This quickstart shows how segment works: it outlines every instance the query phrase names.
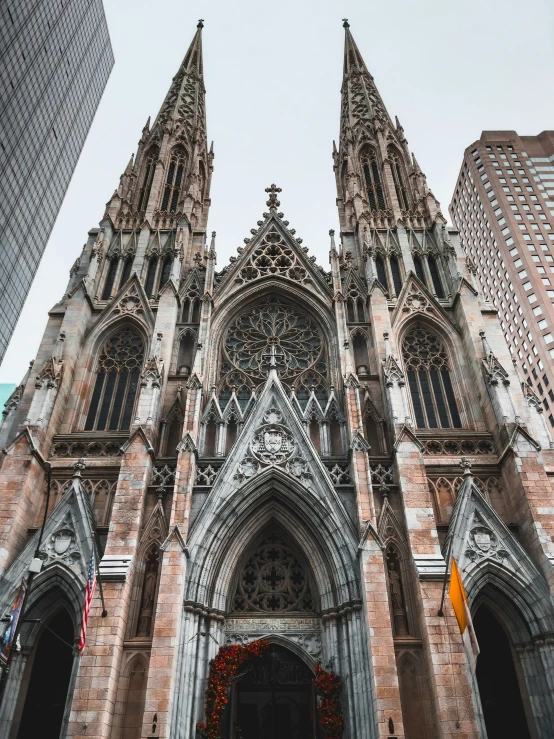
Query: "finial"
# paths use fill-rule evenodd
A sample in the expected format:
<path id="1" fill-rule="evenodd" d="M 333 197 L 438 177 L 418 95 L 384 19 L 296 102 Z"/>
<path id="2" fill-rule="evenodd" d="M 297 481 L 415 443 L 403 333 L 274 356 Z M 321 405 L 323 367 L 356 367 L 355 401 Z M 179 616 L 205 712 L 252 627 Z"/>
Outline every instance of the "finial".
<path id="1" fill-rule="evenodd" d="M 387 500 L 390 491 L 389 487 L 384 483 L 382 483 L 379 489 L 379 491 L 385 500 L 386 498 Z"/>
<path id="2" fill-rule="evenodd" d="M 199 19 L 197 26 L 198 29 L 202 29 L 204 26 L 204 19 Z"/>
<path id="3" fill-rule="evenodd" d="M 472 475 L 471 471 L 471 467 L 472 465 L 468 458 L 464 457 L 462 457 L 460 461 L 460 466 L 463 468 L 464 472 L 463 471 L 464 477 Z"/>
<path id="4" fill-rule="evenodd" d="M 345 28 L 349 28 L 350 26 L 350 25 L 347 18 L 344 18 L 343 21 L 343 27 Z"/>
<path id="5" fill-rule="evenodd" d="M 72 465 L 75 471 L 73 475 L 73 478 L 81 478 L 81 473 L 85 470 L 86 466 L 83 458 L 80 458 Z"/>
<path id="6" fill-rule="evenodd" d="M 282 190 L 273 183 L 271 186 L 265 189 L 265 193 L 269 193 L 269 198 L 266 204 L 269 208 L 272 213 L 276 212 L 279 206 L 280 206 L 280 202 L 277 198 L 277 193 L 280 193 Z"/>
<path id="7" fill-rule="evenodd" d="M 156 490 L 157 499 L 161 502 L 162 501 L 166 491 L 164 486 L 160 485 Z"/>

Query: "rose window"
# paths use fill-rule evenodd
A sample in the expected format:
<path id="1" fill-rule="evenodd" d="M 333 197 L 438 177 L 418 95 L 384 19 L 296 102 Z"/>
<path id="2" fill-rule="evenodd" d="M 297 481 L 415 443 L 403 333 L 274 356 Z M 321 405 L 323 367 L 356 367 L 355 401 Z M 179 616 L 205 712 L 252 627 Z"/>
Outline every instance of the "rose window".
<path id="1" fill-rule="evenodd" d="M 255 550 L 241 570 L 231 610 L 236 613 L 248 612 L 271 613 L 300 612 L 314 612 L 314 604 L 305 570 L 301 562 L 276 532 L 271 532 Z"/>
<path id="2" fill-rule="evenodd" d="M 291 381 L 310 368 L 321 374 L 326 372 L 322 339 L 316 325 L 306 312 L 284 303 L 275 297 L 261 304 L 251 307 L 236 318 L 227 331 L 224 342 L 224 351 L 228 361 L 222 366 L 225 373 L 235 367 L 256 382 L 265 379 L 271 362 L 274 360 L 281 379 Z"/>

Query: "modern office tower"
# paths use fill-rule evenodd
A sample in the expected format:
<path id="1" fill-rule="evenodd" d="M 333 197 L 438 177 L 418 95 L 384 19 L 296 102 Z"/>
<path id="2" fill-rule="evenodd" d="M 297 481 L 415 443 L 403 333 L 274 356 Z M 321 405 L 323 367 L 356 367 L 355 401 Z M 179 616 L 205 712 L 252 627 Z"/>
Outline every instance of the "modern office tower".
<path id="1" fill-rule="evenodd" d="M 114 62 L 102 0 L 56 0 L 25 2 L 7 0 L 0 5 L 0 363 L 3 357 L 37 270 Z"/>
<path id="2" fill-rule="evenodd" d="M 554 716 L 554 569 L 554 448 L 544 417 L 520 386 L 496 313 L 475 288 L 455 229 L 449 227 L 398 122 L 391 117 L 346 23 L 339 136 L 332 153 L 341 236 L 330 233 L 329 266 L 321 267 L 286 218 L 287 193 L 272 183 L 253 206 L 245 240 L 228 263 L 217 267 L 215 233 L 207 231 L 214 156 L 207 140 L 201 23 L 155 119 L 144 127 L 136 153 L 112 193 L 49 320 L 36 360 L 8 403 L 0 438 L 0 611 L 8 615 L 31 564 L 39 570 L 31 584 L 20 634 L 21 651 L 14 650 L 0 712 L 0 736 L 114 739 L 321 739 L 478 739 L 502 737 L 552 739 Z M 93 551 L 103 588 L 95 591 L 82 654 L 74 656 Z M 453 557 L 465 589 L 455 613 L 443 589 Z M 326 714 L 317 713 L 318 693 L 325 697 Z"/>
<path id="3" fill-rule="evenodd" d="M 514 131 L 484 131 L 479 139 L 466 149 L 456 188 L 449 209 L 453 221 L 459 230 L 469 269 L 475 274 L 482 296 L 498 310 L 501 325 L 511 354 L 526 385 L 525 392 L 534 394 L 544 408 L 550 425 L 554 427 L 554 131 L 545 131 L 537 136 L 520 136 Z"/>

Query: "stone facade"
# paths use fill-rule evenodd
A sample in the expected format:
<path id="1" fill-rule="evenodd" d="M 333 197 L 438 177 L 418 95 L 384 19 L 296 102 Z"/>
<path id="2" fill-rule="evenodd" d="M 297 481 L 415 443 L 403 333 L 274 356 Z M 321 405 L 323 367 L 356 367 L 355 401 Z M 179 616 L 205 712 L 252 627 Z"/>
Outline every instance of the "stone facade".
<path id="1" fill-rule="evenodd" d="M 213 151 L 207 147 L 200 25 L 155 122 L 144 127 L 136 158 L 129 163 L 97 229 L 92 230 L 62 300 L 53 308 L 34 366 L 7 405 L 1 433 L 5 449 L 0 470 L 0 596 L 6 613 L 36 548 L 46 505 L 46 469 L 52 468 L 51 496 L 40 551 L 44 566 L 34 580 L 22 635 L 23 648 L 13 659 L 0 716 L 3 735 L 16 737 L 42 627 L 62 607 L 72 616 L 78 637 L 87 563 L 95 540 L 99 547 L 105 611 L 97 592 L 90 616 L 86 649 L 74 659 L 61 731 L 62 737 L 193 739 L 201 722 L 209 663 L 221 646 L 263 637 L 308 665 L 331 662 L 343 681 L 342 703 L 348 739 L 486 737 L 495 717 L 481 700 L 479 664 L 476 676 L 448 599 L 441 612 L 442 587 L 451 554 L 458 562 L 473 614 L 488 608 L 508 642 L 530 737 L 550 738 L 553 724 L 554 451 L 549 432 L 514 371 L 495 309 L 481 297 L 469 273 L 456 230 L 449 228 L 397 121 L 393 124 L 345 21 L 345 54 L 339 145 L 333 151 L 341 232 L 338 246 L 331 231 L 330 272 L 317 265 L 280 211 L 279 187 L 267 187 L 267 210 L 228 265 L 216 272 L 215 233 L 206 238 Z"/>

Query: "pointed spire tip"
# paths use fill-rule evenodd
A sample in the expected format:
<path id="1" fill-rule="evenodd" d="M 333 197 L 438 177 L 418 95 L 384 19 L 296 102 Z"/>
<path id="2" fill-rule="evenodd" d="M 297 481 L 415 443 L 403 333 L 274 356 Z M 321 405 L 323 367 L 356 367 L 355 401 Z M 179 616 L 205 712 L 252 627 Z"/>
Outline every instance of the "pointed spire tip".
<path id="1" fill-rule="evenodd" d="M 197 26 L 198 29 L 203 29 L 204 25 L 204 19 L 199 19 Z"/>
<path id="2" fill-rule="evenodd" d="M 343 21 L 343 27 L 346 29 L 350 27 L 350 25 L 347 18 L 344 18 Z"/>

